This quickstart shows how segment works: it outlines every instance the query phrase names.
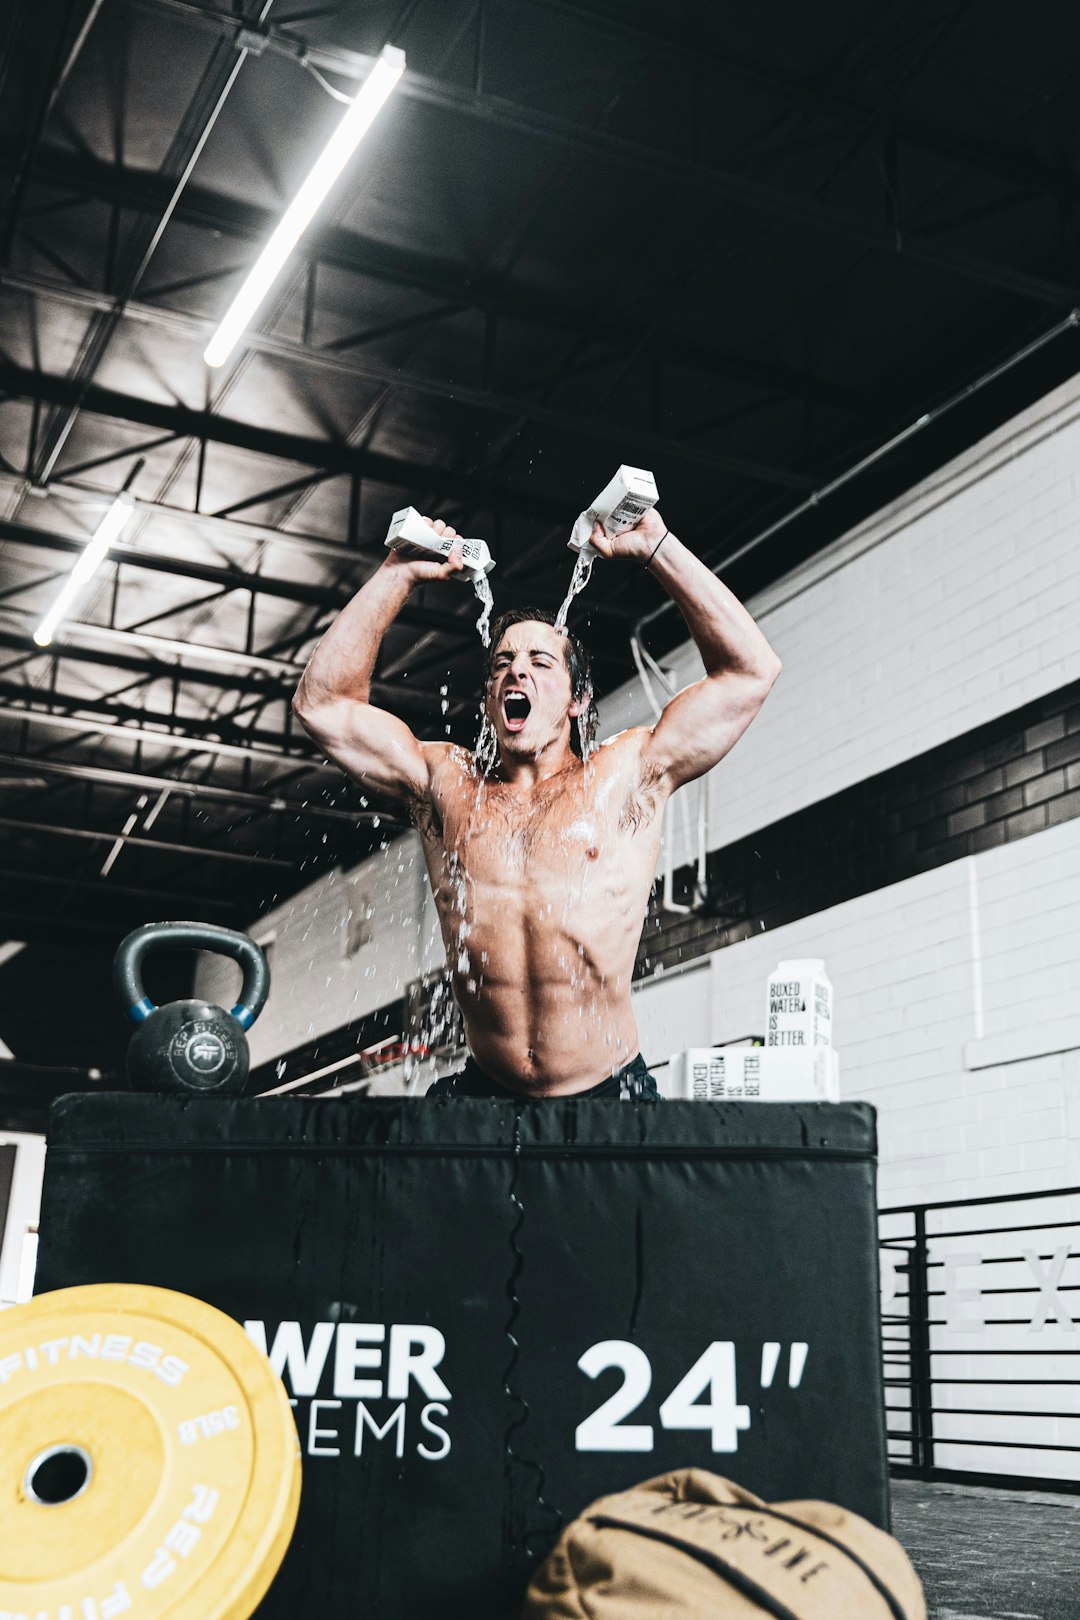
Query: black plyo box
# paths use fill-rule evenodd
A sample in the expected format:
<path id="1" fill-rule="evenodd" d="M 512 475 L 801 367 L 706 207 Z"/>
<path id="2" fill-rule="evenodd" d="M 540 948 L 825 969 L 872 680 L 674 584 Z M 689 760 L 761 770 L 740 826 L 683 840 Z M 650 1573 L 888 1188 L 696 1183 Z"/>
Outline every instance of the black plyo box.
<path id="1" fill-rule="evenodd" d="M 178 1289 L 209 1301 L 262 1335 L 293 1397 L 305 1464 L 300 1520 L 286 1563 L 258 1614 L 433 1620 L 517 1616 L 528 1575 L 566 1521 L 599 1496 L 680 1466 L 707 1467 L 772 1500 L 815 1496 L 888 1525 L 876 1234 L 874 1113 L 868 1105 L 437 1101 L 193 1098 L 115 1094 L 61 1098 L 52 1109 L 41 1222 L 37 1291 L 96 1281 L 129 1281 Z"/>

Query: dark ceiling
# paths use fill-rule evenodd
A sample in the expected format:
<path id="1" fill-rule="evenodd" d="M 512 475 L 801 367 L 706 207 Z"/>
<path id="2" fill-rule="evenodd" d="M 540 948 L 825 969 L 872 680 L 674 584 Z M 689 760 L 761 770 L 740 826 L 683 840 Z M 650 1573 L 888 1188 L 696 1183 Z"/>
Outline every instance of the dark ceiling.
<path id="1" fill-rule="evenodd" d="M 571 521 L 622 461 L 654 469 L 666 518 L 700 555 L 747 595 L 1078 368 L 1080 344 L 1065 323 L 1080 296 L 1077 118 L 1080 11 L 1073 5 L 763 0 L 752 6 L 649 0 L 443 0 L 318 5 L 286 0 L 7 0 L 0 12 L 0 729 L 0 938 L 27 940 L 21 995 L 60 938 L 108 957 L 121 934 L 145 919 L 193 915 L 240 926 L 332 864 L 355 864 L 388 830 L 291 722 L 288 701 L 315 638 L 379 561 L 389 513 L 409 503 L 489 540 L 497 606 L 559 603 L 569 577 Z M 210 373 L 201 350 L 242 275 L 341 112 L 326 87 L 350 93 L 386 41 L 407 51 L 408 73 L 229 365 Z M 376 694 L 425 736 L 474 736 L 479 663 L 473 598 L 455 582 L 418 593 L 386 641 Z M 640 569 L 603 565 L 577 610 L 605 691 L 629 676 L 629 630 L 659 599 Z M 31 632 L 108 501 L 131 477 L 139 513 L 51 650 L 36 650 Z M 927 412 L 933 420 L 836 493 L 809 498 Z M 969 385 L 1049 333 L 1057 334 L 970 395 Z M 656 646 L 682 638 L 672 614 L 654 628 Z M 796 509 L 802 514 L 760 543 L 741 549 Z"/>

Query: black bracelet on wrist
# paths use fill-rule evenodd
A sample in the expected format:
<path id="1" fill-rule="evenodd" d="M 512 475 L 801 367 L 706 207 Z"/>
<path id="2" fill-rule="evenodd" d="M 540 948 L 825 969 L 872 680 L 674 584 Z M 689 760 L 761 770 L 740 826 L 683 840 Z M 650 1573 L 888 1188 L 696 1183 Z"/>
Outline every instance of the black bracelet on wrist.
<path id="1" fill-rule="evenodd" d="M 670 531 L 666 529 L 650 556 L 642 566 L 646 569 L 650 568 L 651 563 L 664 541 L 668 536 Z"/>

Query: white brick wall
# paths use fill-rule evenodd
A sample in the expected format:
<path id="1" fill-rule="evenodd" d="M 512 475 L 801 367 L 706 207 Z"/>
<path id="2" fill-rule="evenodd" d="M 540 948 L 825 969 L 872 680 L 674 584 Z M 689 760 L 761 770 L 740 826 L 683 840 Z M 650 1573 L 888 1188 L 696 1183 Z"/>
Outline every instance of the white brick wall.
<path id="1" fill-rule="evenodd" d="M 708 1046 L 712 1041 L 711 970 L 710 961 L 706 958 L 686 968 L 670 972 L 663 977 L 639 983 L 634 989 L 632 1000 L 643 1054 L 652 1054 L 652 1062 L 660 1088 L 665 1091 L 668 1076 L 663 1064 L 672 1052 L 686 1048 Z"/>
<path id="2" fill-rule="evenodd" d="M 980 1196 L 1080 1184 L 1080 1049 L 1044 1052 L 1043 1030 L 1064 1006 L 1080 1007 L 1080 821 L 1076 820 L 1018 842 L 931 871 L 716 952 L 711 958 L 711 1039 L 717 1043 L 763 1029 L 767 973 L 784 957 L 823 956 L 837 996 L 834 1041 L 840 1053 L 842 1096 L 870 1100 L 878 1108 L 881 1151 L 880 1195 L 883 1205 Z M 645 1050 L 650 1063 L 666 1059 L 667 1051 Z M 996 1052 L 1015 1053 L 1013 1061 L 994 1062 Z"/>
<path id="3" fill-rule="evenodd" d="M 266 1007 L 248 1036 L 253 1067 L 397 999 L 408 983 L 442 963 L 443 955 L 418 837 L 412 832 L 348 873 L 332 872 L 271 913 L 250 930 L 257 941 L 271 940 L 271 992 Z M 201 956 L 198 965 L 196 993 L 226 1007 L 235 1002 L 240 983 L 239 969 L 225 958 Z M 368 911 L 369 938 L 352 955 L 346 954 L 351 911 Z"/>
<path id="4" fill-rule="evenodd" d="M 747 604 L 785 663 L 783 673 L 761 714 L 727 760 L 709 778 L 709 848 L 719 847 L 1080 677 L 1080 546 L 1080 382 L 1075 379 Z M 601 704 L 603 733 L 652 720 L 651 712 L 635 679 Z M 699 677 L 703 667 L 689 641 L 664 659 L 680 686 Z M 675 840 L 676 865 L 691 858 L 694 848 L 680 831 Z M 676 489 L 665 512 L 678 527 Z"/>

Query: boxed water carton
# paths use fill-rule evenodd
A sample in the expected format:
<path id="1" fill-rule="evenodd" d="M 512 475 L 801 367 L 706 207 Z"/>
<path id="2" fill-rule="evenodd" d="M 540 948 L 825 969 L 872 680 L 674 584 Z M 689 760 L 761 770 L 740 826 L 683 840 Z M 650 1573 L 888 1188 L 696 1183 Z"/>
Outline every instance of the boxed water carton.
<path id="1" fill-rule="evenodd" d="M 750 1046 L 734 1046 L 725 1048 L 697 1048 L 674 1054 L 670 1061 L 669 1084 L 671 1095 L 677 1099 L 722 1101 L 737 1097 L 744 1100 L 760 1100 L 760 1064 L 764 1049 Z"/>
<path id="2" fill-rule="evenodd" d="M 822 1047 L 830 1048 L 832 1044 L 832 988 L 822 959 L 791 959 L 780 962 L 768 980 L 767 1002 L 766 1047 L 790 1050 Z"/>
<path id="3" fill-rule="evenodd" d="M 838 1054 L 828 1046 L 791 1051 L 742 1045 L 725 1047 L 689 1049 L 671 1056 L 666 1090 L 673 1099 L 709 1101 L 751 1101 L 774 1102 L 801 1101 L 839 1101 L 839 1073 Z"/>
<path id="4" fill-rule="evenodd" d="M 645 511 L 656 505 L 659 496 L 653 474 L 648 470 L 622 465 L 587 510 L 581 513 L 575 523 L 568 545 L 579 552 L 596 557 L 596 553 L 589 543 L 594 522 L 600 522 L 608 535 L 612 537 L 637 525 Z"/>
<path id="5" fill-rule="evenodd" d="M 387 548 L 399 550 L 410 545 L 442 557 L 448 557 L 455 544 L 461 548 L 464 564 L 464 572 L 472 576 L 489 574 L 496 565 L 484 540 L 441 534 L 412 506 L 394 511 L 384 544 Z"/>

